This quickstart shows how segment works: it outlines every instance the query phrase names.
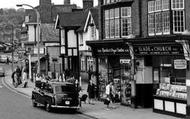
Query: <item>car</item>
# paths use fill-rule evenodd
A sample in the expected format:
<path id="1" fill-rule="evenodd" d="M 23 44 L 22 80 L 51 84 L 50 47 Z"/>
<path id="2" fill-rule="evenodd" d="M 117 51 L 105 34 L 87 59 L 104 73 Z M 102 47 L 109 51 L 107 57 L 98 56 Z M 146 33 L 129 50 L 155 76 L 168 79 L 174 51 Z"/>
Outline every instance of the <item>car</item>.
<path id="1" fill-rule="evenodd" d="M 18 57 L 15 57 L 14 55 L 14 62 L 12 56 L 7 57 L 9 58 L 9 62 L 12 63 L 18 63 Z"/>
<path id="2" fill-rule="evenodd" d="M 7 61 L 7 56 L 5 55 L 0 55 L 0 62 L 2 63 L 6 63 Z"/>
<path id="3" fill-rule="evenodd" d="M 3 67 L 0 67 L 0 77 L 4 77 L 5 75 L 5 71 Z"/>
<path id="4" fill-rule="evenodd" d="M 51 111 L 51 109 L 56 108 L 60 108 L 71 109 L 76 110 L 80 108 L 80 105 L 79 92 L 77 88 L 73 83 L 65 82 L 54 82 L 50 81 L 46 82 L 37 81 L 36 84 L 36 86 L 32 92 L 32 98 L 31 96 L 32 102 L 33 107 L 37 107 L 38 105 L 39 104 L 44 106 L 46 111 Z"/>

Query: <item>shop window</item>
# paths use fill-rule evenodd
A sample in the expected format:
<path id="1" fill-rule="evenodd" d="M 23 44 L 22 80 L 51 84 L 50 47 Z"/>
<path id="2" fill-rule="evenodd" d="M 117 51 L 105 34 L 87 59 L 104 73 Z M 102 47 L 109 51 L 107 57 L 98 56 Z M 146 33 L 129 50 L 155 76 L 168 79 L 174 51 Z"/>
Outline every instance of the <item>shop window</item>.
<path id="1" fill-rule="evenodd" d="M 159 85 L 157 90 L 156 93 L 157 96 L 165 97 L 170 98 L 175 98 L 185 100 L 187 99 L 187 95 L 186 91 L 187 91 L 185 84 L 186 84 L 186 69 L 187 65 L 186 60 L 182 59 L 175 59 L 169 64 L 161 64 L 160 71 L 160 81 L 158 85 Z M 154 71 L 154 74 L 158 75 L 158 72 Z M 158 78 L 153 77 L 155 78 L 154 80 Z"/>

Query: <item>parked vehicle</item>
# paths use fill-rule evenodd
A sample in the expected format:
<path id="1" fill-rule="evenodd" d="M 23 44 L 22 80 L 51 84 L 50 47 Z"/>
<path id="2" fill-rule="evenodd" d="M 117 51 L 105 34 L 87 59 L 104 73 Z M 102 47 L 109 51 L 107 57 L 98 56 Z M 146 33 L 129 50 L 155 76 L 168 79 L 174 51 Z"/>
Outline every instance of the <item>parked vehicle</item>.
<path id="1" fill-rule="evenodd" d="M 7 61 L 7 55 L 0 55 L 0 62 L 2 63 L 6 63 Z"/>
<path id="2" fill-rule="evenodd" d="M 78 90 L 74 84 L 66 82 L 51 82 L 51 81 L 47 83 L 43 82 L 38 82 L 36 85 L 36 86 L 32 92 L 32 103 L 34 107 L 38 106 L 38 104 L 41 104 L 45 106 L 46 111 L 50 111 L 53 108 L 68 108 L 76 110 L 79 109 L 80 105 L 79 94 Z"/>
<path id="3" fill-rule="evenodd" d="M 0 77 L 4 77 L 5 75 L 5 71 L 3 67 L 0 67 Z"/>

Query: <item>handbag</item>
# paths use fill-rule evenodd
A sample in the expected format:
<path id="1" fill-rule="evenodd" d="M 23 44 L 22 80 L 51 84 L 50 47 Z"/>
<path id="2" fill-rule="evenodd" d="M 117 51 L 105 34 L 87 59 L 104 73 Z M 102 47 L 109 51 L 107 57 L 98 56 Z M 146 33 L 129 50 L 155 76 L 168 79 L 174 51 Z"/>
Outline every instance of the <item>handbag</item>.
<path id="1" fill-rule="evenodd" d="M 106 98 L 104 101 L 105 106 L 106 105 L 109 105 L 110 101 L 110 100 Z"/>

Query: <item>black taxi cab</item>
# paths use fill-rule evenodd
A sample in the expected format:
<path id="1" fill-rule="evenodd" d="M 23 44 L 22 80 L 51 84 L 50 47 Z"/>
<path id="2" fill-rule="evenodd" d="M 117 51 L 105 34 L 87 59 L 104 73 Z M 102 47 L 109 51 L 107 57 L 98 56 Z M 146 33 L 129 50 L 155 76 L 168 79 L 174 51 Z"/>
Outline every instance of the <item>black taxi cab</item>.
<path id="1" fill-rule="evenodd" d="M 50 111 L 53 108 L 68 108 L 76 110 L 80 108 L 80 104 L 79 93 L 76 85 L 75 84 L 67 82 L 53 82 L 49 81 L 47 82 L 41 82 L 36 86 L 32 92 L 32 98 L 31 96 L 33 106 L 35 107 L 39 105 L 38 104 L 44 105 L 46 111 Z"/>

